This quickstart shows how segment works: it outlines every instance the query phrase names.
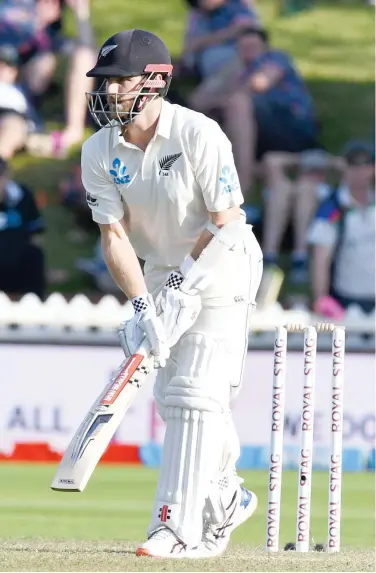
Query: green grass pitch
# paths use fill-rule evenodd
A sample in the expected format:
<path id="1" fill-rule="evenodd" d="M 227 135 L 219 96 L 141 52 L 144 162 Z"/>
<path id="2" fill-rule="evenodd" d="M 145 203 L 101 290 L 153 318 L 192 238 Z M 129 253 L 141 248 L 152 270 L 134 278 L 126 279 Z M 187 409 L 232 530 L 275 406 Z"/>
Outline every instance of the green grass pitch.
<path id="1" fill-rule="evenodd" d="M 229 550 L 222 559 L 199 561 L 169 561 L 135 557 L 134 552 L 138 542 L 144 540 L 152 505 L 157 476 L 157 472 L 143 467 L 115 466 L 101 466 L 96 470 L 84 493 L 64 493 L 52 492 L 49 487 L 55 469 L 54 465 L 32 465 L 4 463 L 0 466 L 0 571 L 7 571 L 374 571 L 375 508 L 374 489 L 374 477 L 373 473 L 343 474 L 342 530 L 342 551 L 338 556 L 320 553 L 298 554 L 287 552 L 276 555 L 267 555 L 263 548 L 265 540 L 267 472 L 242 472 L 246 485 L 258 494 L 259 500 L 258 510 L 252 518 L 234 532 Z M 326 541 L 328 490 L 328 473 L 320 472 L 313 475 L 311 534 L 315 543 Z M 297 472 L 286 472 L 283 476 L 281 535 L 281 545 L 294 540 L 295 531 L 297 488 Z"/>

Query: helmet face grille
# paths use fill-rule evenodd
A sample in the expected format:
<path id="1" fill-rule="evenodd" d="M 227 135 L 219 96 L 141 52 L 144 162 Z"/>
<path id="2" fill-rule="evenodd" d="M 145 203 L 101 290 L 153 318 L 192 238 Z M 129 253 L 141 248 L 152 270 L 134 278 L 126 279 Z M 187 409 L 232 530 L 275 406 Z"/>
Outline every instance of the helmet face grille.
<path id="1" fill-rule="evenodd" d="M 100 127 L 113 127 L 117 125 L 123 126 L 127 125 L 140 115 L 147 105 L 158 97 L 166 97 L 171 80 L 171 76 L 164 79 L 152 79 L 156 73 L 154 71 L 145 76 L 145 79 L 139 84 L 139 88 L 135 91 L 117 94 L 110 94 L 106 88 L 106 80 L 103 81 L 100 87 L 97 91 L 87 92 L 86 94 L 89 111 L 97 125 Z M 125 111 L 121 111 L 117 102 L 117 98 L 125 95 L 130 96 L 133 100 L 133 104 L 130 110 Z M 110 95 L 115 101 L 111 109 L 107 99 Z M 146 98 L 148 99 L 140 106 L 140 98 Z M 151 89 L 157 89 L 151 93 Z"/>

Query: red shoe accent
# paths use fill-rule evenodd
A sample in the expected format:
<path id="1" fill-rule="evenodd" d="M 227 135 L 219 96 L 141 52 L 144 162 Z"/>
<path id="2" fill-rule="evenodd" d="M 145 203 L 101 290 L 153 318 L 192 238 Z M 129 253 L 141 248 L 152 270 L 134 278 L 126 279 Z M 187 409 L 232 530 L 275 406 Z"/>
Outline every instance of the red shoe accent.
<path id="1" fill-rule="evenodd" d="M 140 547 L 136 549 L 136 556 L 147 556 L 152 557 L 152 555 L 148 550 L 144 548 Z"/>

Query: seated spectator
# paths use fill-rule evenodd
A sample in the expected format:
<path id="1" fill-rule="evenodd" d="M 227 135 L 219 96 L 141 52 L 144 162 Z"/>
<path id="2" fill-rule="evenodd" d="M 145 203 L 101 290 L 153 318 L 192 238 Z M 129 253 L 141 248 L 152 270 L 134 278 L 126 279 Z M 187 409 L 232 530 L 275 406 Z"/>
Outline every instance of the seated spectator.
<path id="1" fill-rule="evenodd" d="M 0 9 L 0 31 L 2 42 L 12 45 L 17 51 L 19 55 L 22 69 L 22 84 L 31 102 L 37 107 L 38 100 L 45 92 L 49 86 L 56 67 L 56 54 L 61 42 L 60 34 L 62 1 L 58 0 L 4 0 Z"/>
<path id="2" fill-rule="evenodd" d="M 254 161 L 262 159 L 265 154 L 270 151 L 300 152 L 304 150 L 320 147 L 317 142 L 318 129 L 312 100 L 302 78 L 288 55 L 269 46 L 267 32 L 248 27 L 242 33 L 238 43 L 239 53 L 246 67 L 245 73 L 233 87 L 232 94 L 223 96 L 221 104 L 225 131 L 231 141 L 242 188 L 245 193 L 250 190 L 254 173 Z"/>
<path id="3" fill-rule="evenodd" d="M 331 156 L 321 149 L 304 151 L 300 154 L 277 152 L 267 153 L 264 158 L 264 172 L 266 184 L 266 191 L 264 195 L 263 232 L 263 239 L 264 265 L 278 265 L 281 245 L 287 226 L 291 218 L 293 234 L 293 243 L 290 272 L 290 279 L 293 284 L 300 284 L 308 281 L 307 231 L 315 212 L 318 202 L 324 200 L 330 193 L 330 188 L 327 182 L 330 168 L 342 174 L 343 166 L 343 158 Z"/>
<path id="4" fill-rule="evenodd" d="M 308 236 L 309 242 L 312 246 L 312 281 L 313 307 L 315 312 L 329 318 L 340 320 L 349 304 L 358 304 L 365 313 L 371 313 L 375 307 L 375 204 L 374 175 L 374 154 L 370 146 L 361 142 L 354 142 L 346 148 L 344 155 L 346 166 L 343 181 L 339 187 L 333 189 L 331 194 L 319 207 Z"/>
<path id="5" fill-rule="evenodd" d="M 26 187 L 11 180 L 9 168 L 6 161 L 0 158 L 0 290 L 10 294 L 18 294 L 35 293 L 42 301 L 45 296 L 45 287 L 44 254 L 39 245 L 38 236 L 44 229 L 44 222 L 35 203 L 33 196 Z"/>
<path id="6" fill-rule="evenodd" d="M 90 0 L 66 0 L 66 4 L 71 8 L 75 15 L 77 34 L 74 48 L 70 57 L 70 62 L 65 83 L 66 88 L 65 95 L 65 107 L 66 123 L 63 131 L 54 131 L 49 134 L 35 134 L 28 138 L 28 151 L 34 155 L 63 158 L 72 146 L 80 142 L 84 136 L 84 132 L 87 114 L 87 107 L 86 92 L 90 92 L 94 88 L 93 78 L 86 78 L 86 71 L 95 65 L 97 57 L 94 36 L 90 21 Z"/>
<path id="7" fill-rule="evenodd" d="M 82 183 L 81 170 L 80 164 L 74 164 L 67 176 L 60 181 L 59 186 L 59 191 L 62 204 L 69 209 L 73 215 L 76 226 L 75 232 L 76 236 L 83 236 L 84 233 L 90 233 L 94 231 L 97 236 L 98 227 L 93 221 L 90 210 L 87 208 L 86 191 Z"/>
<path id="8" fill-rule="evenodd" d="M 95 246 L 93 258 L 80 258 L 76 261 L 75 265 L 77 269 L 89 275 L 98 290 L 103 293 L 116 295 L 121 294 L 119 287 L 117 286 L 108 270 L 106 263 L 103 256 L 102 248 L 100 239 L 98 239 Z"/>
<path id="9" fill-rule="evenodd" d="M 24 147 L 31 126 L 28 122 L 30 115 L 31 108 L 20 86 L 16 83 L 18 75 L 19 65 L 19 60 L 17 52 L 11 45 L 0 45 L 0 157 L 8 160 L 12 158 L 17 151 Z"/>
<path id="10" fill-rule="evenodd" d="M 244 0 L 187 0 L 191 7 L 188 19 L 185 46 L 182 59 L 186 66 L 196 69 L 201 82 L 191 95 L 189 105 L 195 109 L 202 110 L 206 105 L 207 98 L 216 102 L 218 95 L 223 94 L 243 67 L 237 52 L 236 45 L 238 35 L 245 27 L 254 26 L 260 26 L 259 18 L 251 2 Z"/>
<path id="11" fill-rule="evenodd" d="M 18 52 L 19 81 L 27 98 L 29 107 L 33 114 L 34 123 L 42 124 L 35 111 L 40 105 L 50 84 L 56 69 L 57 55 L 65 43 L 61 34 L 61 25 L 63 2 L 59 0 L 6 0 L 0 8 L 0 28 L 1 42 L 12 46 Z M 90 0 L 66 0 L 65 5 L 73 10 L 76 19 L 77 33 L 76 44 L 71 54 L 69 67 L 65 83 L 66 89 L 66 125 L 62 131 L 54 131 L 49 134 L 35 133 L 41 129 L 34 130 L 27 140 L 27 149 L 31 154 L 47 157 L 65 157 L 70 147 L 82 141 L 87 113 L 87 108 L 85 92 L 93 90 L 93 78 L 86 78 L 86 71 L 95 65 L 96 58 L 94 37 L 90 22 Z"/>

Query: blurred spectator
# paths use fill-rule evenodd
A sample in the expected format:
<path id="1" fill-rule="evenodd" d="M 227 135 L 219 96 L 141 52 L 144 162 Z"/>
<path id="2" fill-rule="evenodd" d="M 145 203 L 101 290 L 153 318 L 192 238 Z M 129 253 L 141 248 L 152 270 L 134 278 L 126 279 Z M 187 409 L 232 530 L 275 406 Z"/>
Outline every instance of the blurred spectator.
<path id="1" fill-rule="evenodd" d="M 264 157 L 264 169 L 267 188 L 264 195 L 263 236 L 264 265 L 278 265 L 280 248 L 288 224 L 291 218 L 293 233 L 293 242 L 290 272 L 291 283 L 298 284 L 308 282 L 307 231 L 316 209 L 318 202 L 324 200 L 331 192 L 327 179 L 331 168 L 342 173 L 344 162 L 342 158 L 331 156 L 321 149 L 304 151 L 300 154 L 277 152 L 267 153 Z"/>
<path id="2" fill-rule="evenodd" d="M 29 129 L 28 118 L 30 111 L 30 107 L 24 94 L 20 86 L 16 83 L 18 75 L 19 65 L 19 58 L 16 49 L 10 45 L 0 45 L 0 157 L 8 160 L 12 158 L 15 153 L 25 145 Z"/>
<path id="3" fill-rule="evenodd" d="M 115 294 L 122 294 L 109 272 L 105 261 L 103 255 L 100 238 L 98 239 L 95 246 L 93 258 L 81 258 L 77 260 L 75 264 L 76 268 L 90 276 L 98 290 L 103 293 Z"/>
<path id="4" fill-rule="evenodd" d="M 94 36 L 90 21 L 90 0 L 66 0 L 67 6 L 71 8 L 75 15 L 77 32 L 75 45 L 70 57 L 70 64 L 64 84 L 66 88 L 65 95 L 65 105 L 66 125 L 62 131 L 54 131 L 48 135 L 42 134 L 35 134 L 28 139 L 28 149 L 32 154 L 47 157 L 65 157 L 70 147 L 80 142 L 83 138 L 87 113 L 86 93 L 92 90 L 94 86 L 94 79 L 85 77 L 87 70 L 94 66 L 97 58 Z"/>
<path id="5" fill-rule="evenodd" d="M 61 180 L 59 184 L 59 191 L 62 204 L 70 210 L 74 217 L 75 223 L 81 234 L 94 231 L 97 236 L 98 230 L 98 225 L 93 221 L 90 210 L 87 208 L 86 191 L 82 183 L 81 170 L 80 164 L 75 164 L 72 168 L 71 172 L 67 174 L 67 177 Z"/>
<path id="6" fill-rule="evenodd" d="M 255 160 L 261 160 L 268 151 L 300 152 L 304 150 L 320 147 L 317 141 L 318 129 L 313 104 L 304 82 L 289 56 L 281 51 L 272 49 L 269 45 L 267 32 L 249 27 L 242 31 L 238 44 L 239 53 L 246 67 L 246 71 L 233 86 L 232 94 L 222 98 L 221 107 L 223 113 L 224 129 L 231 141 L 242 187 L 245 193 L 250 190 L 255 169 L 254 164 Z"/>
<path id="7" fill-rule="evenodd" d="M 35 203 L 32 193 L 24 186 L 10 180 L 10 172 L 7 162 L 0 158 L 0 290 L 10 294 L 36 293 L 43 301 L 45 294 L 45 287 L 44 254 L 40 247 L 38 234 L 44 231 L 44 222 Z"/>
<path id="8" fill-rule="evenodd" d="M 59 49 L 61 44 L 61 38 L 60 34 L 62 2 L 58 0 L 4 0 L 0 9 L 0 33 L 3 43 L 11 44 L 18 52 L 22 69 L 22 82 L 31 102 L 37 106 L 39 97 L 45 93 L 52 79 L 56 66 L 56 53 Z"/>
<path id="9" fill-rule="evenodd" d="M 245 0 L 187 0 L 191 8 L 188 17 L 185 45 L 182 59 L 187 67 L 195 70 L 200 79 L 199 85 L 194 91 L 190 98 L 190 106 L 195 109 L 207 111 L 214 108 L 218 97 L 222 95 L 229 87 L 236 76 L 244 68 L 237 52 L 236 44 L 238 35 L 245 27 L 254 26 L 260 26 L 260 21 L 252 2 Z M 208 109 L 206 105 L 208 99 L 213 103 Z"/>
<path id="10" fill-rule="evenodd" d="M 33 120 L 36 121 L 35 108 L 39 108 L 55 72 L 58 54 L 64 46 L 64 39 L 61 34 L 62 20 L 62 10 L 64 6 L 71 8 L 75 15 L 77 30 L 76 44 L 72 51 L 65 86 L 66 127 L 61 131 L 54 131 L 49 134 L 33 133 L 27 139 L 27 149 L 31 154 L 49 157 L 64 157 L 71 146 L 82 140 L 87 116 L 86 92 L 93 89 L 93 78 L 86 78 L 86 71 L 95 64 L 96 58 L 94 37 L 90 22 L 90 0 L 46 0 L 5 0 L 0 9 L 0 32 L 1 42 L 13 46 L 18 55 L 19 81 L 28 102 L 29 109 L 33 111 Z M 25 144 L 25 135 L 23 131 L 21 139 Z"/>
<path id="11" fill-rule="evenodd" d="M 28 92 L 31 101 L 36 108 L 39 108 L 40 101 L 50 86 L 55 73 L 57 62 L 57 57 L 63 42 L 61 34 L 62 20 L 62 2 L 59 0 L 35 0 L 36 20 L 36 34 L 34 46 L 31 46 L 27 52 L 22 54 L 22 66 L 21 77 L 24 85 Z"/>
<path id="12" fill-rule="evenodd" d="M 309 243 L 313 246 L 312 269 L 313 307 L 316 313 L 336 319 L 341 319 L 345 309 L 351 304 L 358 304 L 364 312 L 369 313 L 375 308 L 375 219 L 374 154 L 371 147 L 361 142 L 353 142 L 345 151 L 346 168 L 342 184 L 333 190 L 330 196 L 319 206 L 316 217 L 309 232 Z"/>

